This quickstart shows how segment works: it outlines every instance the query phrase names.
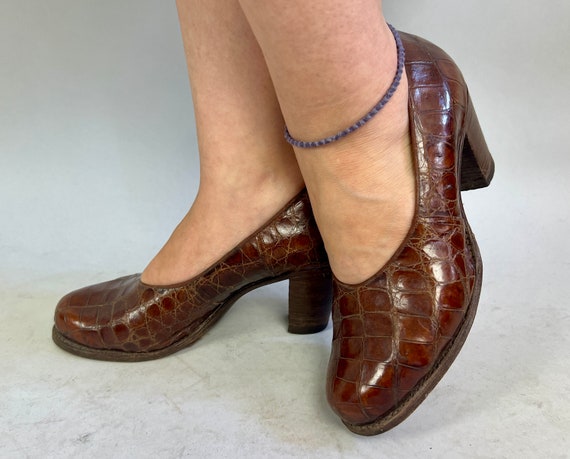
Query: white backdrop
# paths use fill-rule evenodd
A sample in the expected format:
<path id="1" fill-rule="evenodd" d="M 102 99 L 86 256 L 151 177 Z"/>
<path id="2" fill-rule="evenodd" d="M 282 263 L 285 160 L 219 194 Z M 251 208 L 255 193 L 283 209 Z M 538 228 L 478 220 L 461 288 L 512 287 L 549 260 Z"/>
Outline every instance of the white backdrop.
<path id="1" fill-rule="evenodd" d="M 102 455 L 113 451 L 116 457 L 250 455 L 269 457 L 308 457 L 317 453 L 331 457 L 568 457 L 570 424 L 569 289 L 570 265 L 568 172 L 570 164 L 567 130 L 570 125 L 570 1 L 450 0 L 385 2 L 386 16 L 397 28 L 429 38 L 451 54 L 463 70 L 498 169 L 491 188 L 465 195 L 466 208 L 483 253 L 486 273 L 479 315 L 470 337 L 454 368 L 415 415 L 398 429 L 375 439 L 357 438 L 346 432 L 327 408 L 321 394 L 330 330 L 305 341 L 318 351 L 311 363 L 299 363 L 306 353 L 298 337 L 286 337 L 281 324 L 252 325 L 248 317 L 232 312 L 200 345 L 176 357 L 138 367 L 86 362 L 61 353 L 50 341 L 51 315 L 58 297 L 72 288 L 141 270 L 187 210 L 198 186 L 198 167 L 191 100 L 174 2 L 151 0 L 0 0 L 0 342 L 0 358 L 6 369 L 0 372 L 0 426 L 9 433 L 0 437 L 0 457 L 69 457 Z M 259 382 L 274 359 L 255 352 L 260 341 L 276 351 L 298 376 L 270 377 L 279 408 L 262 408 L 252 388 L 227 392 L 227 384 L 256 386 L 240 369 L 237 348 L 249 349 L 243 360 L 260 362 L 248 368 Z M 178 364 L 195 365 L 202 360 L 211 370 L 207 387 L 168 395 L 176 407 L 157 396 L 166 379 L 187 382 Z M 276 286 L 241 301 L 263 315 L 267 301 L 284 306 L 284 287 Z M 153 377 L 140 378 L 146 389 L 127 393 L 116 381 L 140 375 L 140 368 L 152 369 Z M 114 394 L 130 417 L 112 409 Z M 119 426 L 132 422 L 137 421 L 126 438 Z M 231 396 L 244 402 L 228 413 Z M 314 393 L 318 403 L 300 401 Z M 149 437 L 159 422 L 161 435 Z M 291 343 L 285 352 L 280 339 Z M 58 393 L 57 406 L 48 400 Z M 103 386 L 107 399 L 99 400 Z"/>

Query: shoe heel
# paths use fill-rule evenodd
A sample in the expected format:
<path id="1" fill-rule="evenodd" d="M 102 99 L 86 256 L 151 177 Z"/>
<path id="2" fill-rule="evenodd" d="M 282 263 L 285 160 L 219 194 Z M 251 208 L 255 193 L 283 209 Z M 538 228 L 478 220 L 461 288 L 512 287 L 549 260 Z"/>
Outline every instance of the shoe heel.
<path id="1" fill-rule="evenodd" d="M 312 270 L 314 271 L 304 272 L 297 274 L 289 279 L 289 321 L 288 332 L 296 334 L 308 334 L 318 332 L 326 328 L 330 318 L 332 303 L 332 276 L 330 271 L 326 270 Z"/>
<path id="2" fill-rule="evenodd" d="M 466 136 L 462 152 L 461 167 L 461 191 L 465 191 L 475 189 L 487 187 L 490 183 L 494 174 L 494 161 L 491 155 L 485 140 L 476 114 L 470 98 L 469 100 L 466 115 Z"/>

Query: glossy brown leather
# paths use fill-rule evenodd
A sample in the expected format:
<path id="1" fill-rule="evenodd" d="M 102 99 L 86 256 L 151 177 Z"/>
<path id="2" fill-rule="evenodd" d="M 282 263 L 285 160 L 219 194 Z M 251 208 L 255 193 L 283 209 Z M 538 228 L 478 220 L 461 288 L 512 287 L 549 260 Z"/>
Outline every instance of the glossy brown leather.
<path id="1" fill-rule="evenodd" d="M 330 405 L 352 431 L 366 435 L 378 434 L 401 422 L 424 398 L 442 376 L 458 352 L 471 325 L 478 301 L 482 272 L 481 262 L 475 240 L 465 219 L 460 198 L 461 157 L 466 133 L 474 132 L 469 155 L 478 154 L 479 169 L 475 170 L 478 179 L 471 181 L 470 188 L 485 186 L 491 179 L 493 167 L 491 158 L 479 133 L 466 86 L 460 72 L 449 56 L 429 42 L 407 34 L 402 34 L 406 55 L 406 69 L 409 85 L 409 105 L 412 141 L 416 171 L 417 204 L 414 222 L 407 238 L 390 262 L 375 275 L 359 285 L 347 285 L 335 280 L 333 294 L 333 347 L 328 369 L 327 392 Z"/>
<path id="2" fill-rule="evenodd" d="M 315 224 L 307 195 L 304 190 L 264 227 L 200 275 L 184 284 L 165 287 L 145 285 L 137 274 L 83 288 L 70 293 L 60 300 L 55 312 L 54 341 L 66 350 L 86 357 L 109 360 L 144 360 L 163 356 L 190 344 L 202 335 L 211 325 L 239 296 L 255 287 L 286 278 L 294 278 L 328 271 L 328 262 L 320 235 Z M 330 312 L 330 300 L 325 314 L 324 327 Z"/>

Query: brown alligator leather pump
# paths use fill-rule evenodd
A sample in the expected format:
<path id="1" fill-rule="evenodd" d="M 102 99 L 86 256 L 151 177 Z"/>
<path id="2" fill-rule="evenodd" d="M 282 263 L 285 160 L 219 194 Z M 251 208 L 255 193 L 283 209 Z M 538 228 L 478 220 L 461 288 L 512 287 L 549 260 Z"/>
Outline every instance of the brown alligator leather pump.
<path id="1" fill-rule="evenodd" d="M 70 293 L 60 300 L 55 310 L 55 324 L 52 335 L 56 344 L 67 351 L 87 358 L 116 361 L 141 361 L 159 358 L 173 353 L 190 345 L 198 339 L 244 294 L 258 287 L 289 278 L 289 331 L 293 333 L 313 333 L 324 329 L 329 321 L 331 305 L 331 274 L 323 244 L 314 220 L 307 194 L 303 191 L 289 203 L 262 228 L 200 275 L 184 283 L 170 286 L 153 286 L 142 283 L 138 274 L 87 287 Z"/>
<path id="2" fill-rule="evenodd" d="M 412 35 L 401 34 L 406 54 L 405 63 L 409 86 L 409 113 L 416 174 L 416 212 L 408 236 L 391 260 L 369 279 L 357 285 L 346 285 L 333 278 L 333 346 L 328 369 L 327 392 L 329 403 L 350 430 L 361 435 L 375 435 L 390 429 L 406 418 L 424 399 L 442 377 L 457 355 L 465 340 L 474 319 L 480 293 L 482 277 L 482 262 L 475 239 L 464 214 L 460 191 L 484 187 L 490 184 L 494 170 L 494 164 L 482 134 L 462 75 L 450 57 L 431 43 Z"/>

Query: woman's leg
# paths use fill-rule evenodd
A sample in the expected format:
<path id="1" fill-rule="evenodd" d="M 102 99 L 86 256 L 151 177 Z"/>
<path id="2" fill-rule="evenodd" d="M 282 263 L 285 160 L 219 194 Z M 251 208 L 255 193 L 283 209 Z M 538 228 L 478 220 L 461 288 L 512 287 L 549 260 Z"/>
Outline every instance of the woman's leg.
<path id="1" fill-rule="evenodd" d="M 354 123 L 376 104 L 391 84 L 397 67 L 397 55 L 395 41 L 383 17 L 379 0 L 355 0 L 348 3 L 341 0 L 239 0 L 265 56 L 289 131 L 293 137 L 303 140 L 315 140 L 332 135 Z M 317 221 L 326 246 L 333 271 L 339 279 L 348 283 L 356 283 L 367 279 L 388 261 L 406 236 L 413 218 L 415 181 L 412 166 L 407 106 L 407 82 L 404 75 L 400 86 L 388 104 L 365 126 L 334 143 L 314 149 L 294 149 L 309 192 Z"/>
<path id="2" fill-rule="evenodd" d="M 177 0 L 181 29 L 187 58 L 196 118 L 200 159 L 200 185 L 196 199 L 190 210 L 166 244 L 143 273 L 143 282 L 160 285 L 176 283 L 191 278 L 213 263 L 263 224 L 303 187 L 303 182 L 292 148 L 282 139 L 283 119 L 261 50 L 236 0 Z"/>

